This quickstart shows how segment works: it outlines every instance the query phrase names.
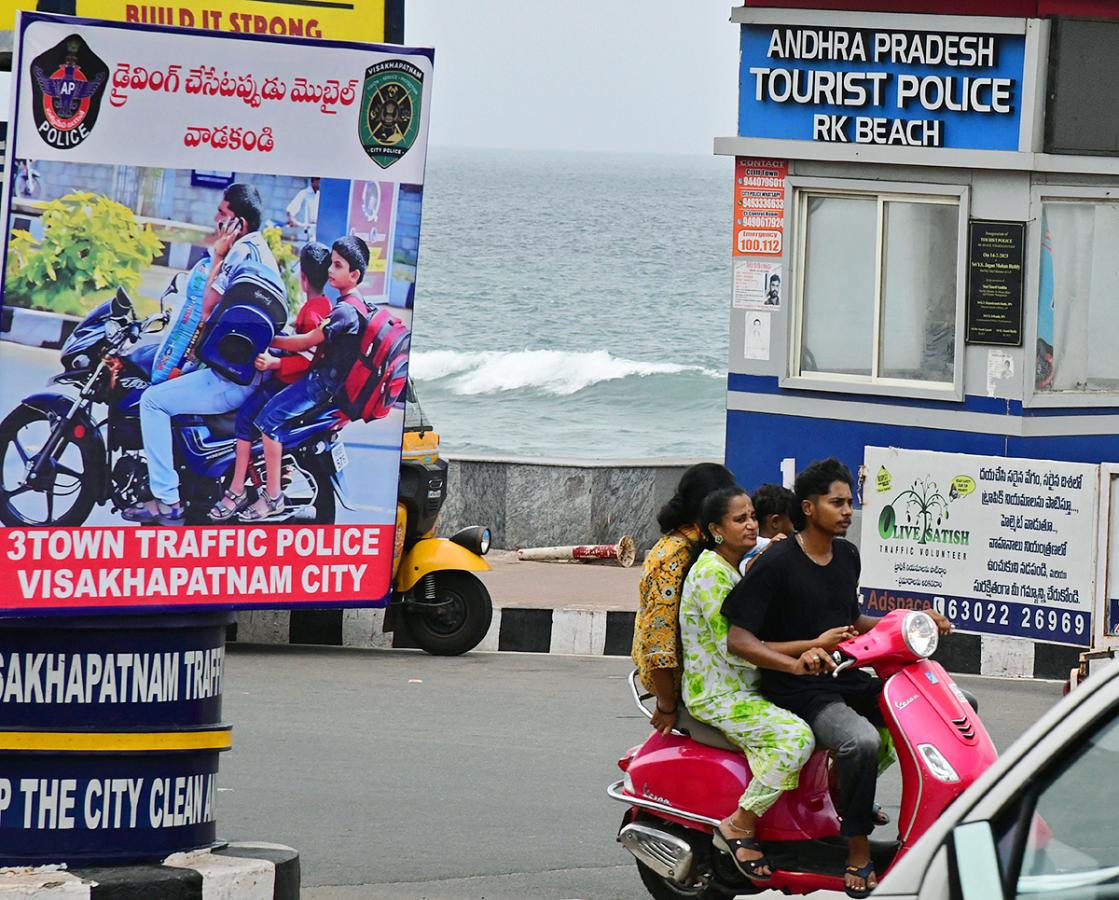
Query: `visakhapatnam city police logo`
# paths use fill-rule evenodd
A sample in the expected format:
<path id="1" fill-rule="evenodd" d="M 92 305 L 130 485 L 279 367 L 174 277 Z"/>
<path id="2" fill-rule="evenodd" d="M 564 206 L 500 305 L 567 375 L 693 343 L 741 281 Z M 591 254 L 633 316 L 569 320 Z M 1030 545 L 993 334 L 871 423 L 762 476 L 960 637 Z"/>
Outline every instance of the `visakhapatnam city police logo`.
<path id="1" fill-rule="evenodd" d="M 421 107 L 423 71 L 406 60 L 395 59 L 375 64 L 366 69 L 359 122 L 359 139 L 367 155 L 382 168 L 387 168 L 404 156 L 414 143 L 419 131 Z"/>
<path id="2" fill-rule="evenodd" d="M 34 59 L 30 68 L 33 81 L 33 112 L 37 131 L 45 143 L 56 149 L 68 149 L 78 146 L 90 135 L 98 117 L 103 87 L 108 75 L 108 68 L 79 35 L 72 35 Z"/>

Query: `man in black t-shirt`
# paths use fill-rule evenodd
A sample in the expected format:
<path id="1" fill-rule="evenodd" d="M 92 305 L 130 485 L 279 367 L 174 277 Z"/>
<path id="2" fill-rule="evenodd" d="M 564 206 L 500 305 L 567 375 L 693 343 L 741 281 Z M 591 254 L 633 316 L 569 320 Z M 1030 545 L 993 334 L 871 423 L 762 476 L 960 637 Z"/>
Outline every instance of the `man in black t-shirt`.
<path id="1" fill-rule="evenodd" d="M 828 654 L 842 640 L 870 630 L 879 620 L 861 614 L 858 598 L 860 559 L 856 546 L 844 539 L 852 520 L 854 480 L 849 469 L 835 458 L 813 463 L 797 477 L 795 488 L 798 534 L 768 549 L 726 599 L 721 611 L 731 624 L 727 649 L 762 669 L 762 689 L 773 702 L 803 717 L 813 730 L 818 746 L 832 750 L 838 771 L 843 820 L 841 830 L 849 842 L 845 887 L 851 896 L 865 896 L 877 883 L 867 838 L 874 826 L 874 799 L 882 741 L 877 727 L 884 724 L 877 703 L 882 683 L 858 669 L 848 669 L 836 677 L 798 677 L 803 653 L 817 650 L 817 673 L 825 675 L 836 666 Z M 951 629 L 946 619 L 930 611 L 943 633 Z M 832 638 L 820 643 L 829 628 Z"/>

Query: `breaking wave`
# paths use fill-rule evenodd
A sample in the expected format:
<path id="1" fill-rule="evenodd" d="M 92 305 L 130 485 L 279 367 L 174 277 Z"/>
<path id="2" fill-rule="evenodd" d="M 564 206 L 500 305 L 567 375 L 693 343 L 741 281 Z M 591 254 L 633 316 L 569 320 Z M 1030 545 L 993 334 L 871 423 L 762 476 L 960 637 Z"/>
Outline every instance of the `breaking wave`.
<path id="1" fill-rule="evenodd" d="M 606 351 L 569 352 L 552 350 L 466 352 L 448 351 L 412 352 L 409 363 L 410 374 L 418 382 L 443 382 L 443 387 L 454 394 L 467 395 L 523 390 L 536 390 L 556 396 L 567 396 L 599 383 L 635 377 L 691 373 L 718 379 L 725 378 L 725 373 L 707 367 L 669 363 L 637 361 L 613 356 Z"/>

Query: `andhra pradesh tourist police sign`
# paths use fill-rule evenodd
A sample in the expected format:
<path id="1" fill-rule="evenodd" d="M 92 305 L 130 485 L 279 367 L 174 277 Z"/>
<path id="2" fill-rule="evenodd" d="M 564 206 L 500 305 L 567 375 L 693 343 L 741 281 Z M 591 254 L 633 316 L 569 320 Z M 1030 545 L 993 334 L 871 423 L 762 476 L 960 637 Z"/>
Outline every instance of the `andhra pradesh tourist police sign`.
<path id="1" fill-rule="evenodd" d="M 429 117 L 433 51 L 416 48 L 197 31 L 24 13 L 17 22 L 15 111 L 9 129 L 10 156 L 51 162 L 52 202 L 32 234 L 25 215 L 8 215 L 0 295 L 12 325 L 0 342 L 0 380 L 7 388 L 0 411 L 0 608 L 0 616 L 212 609 L 386 605 L 390 594 L 404 407 L 395 395 L 376 408 L 342 411 L 351 357 L 337 356 L 341 375 L 316 368 L 325 355 L 308 353 L 284 389 L 314 390 L 314 407 L 279 406 L 270 432 L 283 447 L 279 503 L 263 522 L 246 514 L 268 469 L 257 436 L 267 400 L 256 365 L 280 359 L 274 342 L 309 301 L 300 288 L 300 250 L 308 236 L 268 228 L 296 199 L 317 204 L 316 239 L 327 246 L 344 237 L 356 303 L 391 315 L 395 335 L 393 365 L 406 365 Z M 254 436 L 246 491 L 228 516 L 217 509 L 234 477 L 237 427 Z M 36 329 L 79 319 L 62 346 L 41 346 Z M 235 172 L 232 185 L 213 187 L 192 177 L 196 171 Z M 361 333 L 357 311 L 346 334 Z M 207 304 L 207 284 L 220 297 Z"/>
<path id="2" fill-rule="evenodd" d="M 741 34 L 739 135 L 745 137 L 896 146 L 1006 150 L 1018 150 L 1025 46 L 1024 34 L 913 31 L 888 28 L 862 29 L 825 26 L 746 24 Z"/>
<path id="3" fill-rule="evenodd" d="M 1081 645 L 1089 643 L 1093 588 L 1093 555 L 1096 514 L 1096 466 L 1082 464 L 867 447 L 865 457 L 866 480 L 863 488 L 862 561 L 861 590 L 864 613 L 880 616 L 896 608 L 935 608 L 947 616 L 957 629 Z"/>

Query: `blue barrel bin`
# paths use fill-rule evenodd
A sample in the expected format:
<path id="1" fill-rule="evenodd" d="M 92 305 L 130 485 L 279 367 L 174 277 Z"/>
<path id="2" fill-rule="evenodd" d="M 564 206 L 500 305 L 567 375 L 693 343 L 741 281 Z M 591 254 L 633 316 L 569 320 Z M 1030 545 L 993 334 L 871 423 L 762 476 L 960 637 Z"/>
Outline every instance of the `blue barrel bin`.
<path id="1" fill-rule="evenodd" d="M 61 617 L 0 620 L 0 866 L 67 863 L 70 867 L 157 861 L 172 853 L 215 846 L 218 756 L 231 747 L 232 729 L 220 721 L 226 629 L 234 617 L 229 612 L 189 615 L 104 616 L 84 618 Z"/>

